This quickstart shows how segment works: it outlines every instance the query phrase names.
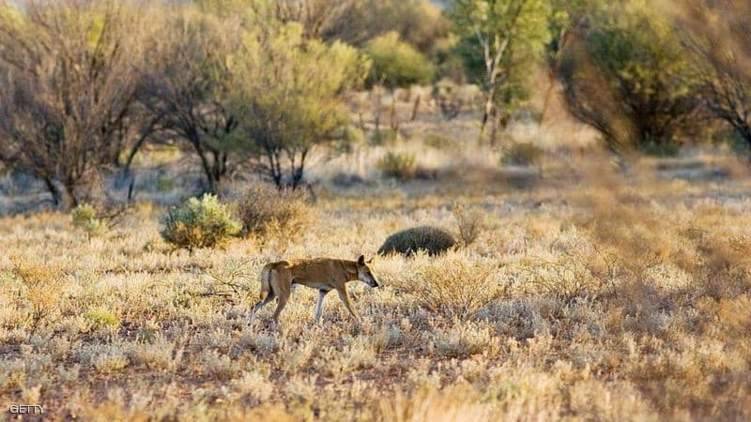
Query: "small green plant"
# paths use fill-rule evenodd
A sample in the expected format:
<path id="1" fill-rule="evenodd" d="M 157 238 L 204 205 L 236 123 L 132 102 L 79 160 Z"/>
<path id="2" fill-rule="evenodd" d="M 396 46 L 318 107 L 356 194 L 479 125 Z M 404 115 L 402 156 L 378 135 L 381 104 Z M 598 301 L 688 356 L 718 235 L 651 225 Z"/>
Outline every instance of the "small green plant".
<path id="1" fill-rule="evenodd" d="M 531 143 L 525 143 L 515 142 L 504 149 L 501 161 L 503 165 L 531 166 L 540 165 L 544 152 L 541 148 Z"/>
<path id="2" fill-rule="evenodd" d="M 171 191 L 175 189 L 176 184 L 174 179 L 169 177 L 165 175 L 161 175 L 157 178 L 155 186 L 158 192 L 162 192 L 162 193 Z"/>
<path id="3" fill-rule="evenodd" d="M 107 224 L 103 219 L 99 217 L 96 210 L 91 204 L 83 203 L 74 208 L 71 212 L 72 220 L 75 227 L 84 231 L 89 238 L 90 238 L 107 230 Z"/>
<path id="4" fill-rule="evenodd" d="M 98 307 L 89 310 L 84 315 L 84 319 L 90 323 L 94 329 L 113 328 L 117 328 L 120 324 L 120 318 L 114 313 L 102 307 Z"/>
<path id="5" fill-rule="evenodd" d="M 377 162 L 377 166 L 384 176 L 390 178 L 394 178 L 400 180 L 408 180 L 414 178 L 417 172 L 416 158 L 414 154 L 406 153 L 389 152 Z"/>
<path id="6" fill-rule="evenodd" d="M 369 141 L 371 145 L 379 146 L 383 145 L 392 144 L 399 139 L 399 131 L 389 128 L 384 129 L 382 128 L 371 133 Z"/>
<path id="7" fill-rule="evenodd" d="M 307 226 L 311 219 L 311 210 L 300 191 L 278 190 L 269 186 L 258 185 L 249 189 L 241 199 L 238 205 L 238 213 L 243 226 L 243 235 L 248 236 L 253 234 L 263 236 L 276 235 L 295 236 L 300 234 Z"/>
<path id="8" fill-rule="evenodd" d="M 410 256 L 419 251 L 424 251 L 431 255 L 438 255 L 443 253 L 452 248 L 456 243 L 454 237 L 448 232 L 440 228 L 429 226 L 419 226 L 398 232 L 389 236 L 381 247 L 379 248 L 378 253 L 382 255 L 397 253 Z"/>
<path id="9" fill-rule="evenodd" d="M 656 157 L 675 157 L 679 155 L 681 147 L 681 145 L 676 142 L 666 142 L 660 143 L 653 141 L 647 141 L 640 145 L 641 150 L 644 154 Z"/>
<path id="10" fill-rule="evenodd" d="M 435 69 L 428 59 L 417 50 L 409 44 L 401 40 L 398 32 L 389 32 L 370 41 L 365 48 L 365 52 L 372 62 L 371 72 L 368 78 L 370 85 L 382 83 L 390 87 L 405 86 L 413 84 L 424 84 L 431 81 L 435 73 Z"/>
<path id="11" fill-rule="evenodd" d="M 162 226 L 161 234 L 164 240 L 179 248 L 184 248 L 190 251 L 196 248 L 210 248 L 223 244 L 230 238 L 239 234 L 242 229 L 242 224 L 233 217 L 227 205 L 221 203 L 215 195 L 206 194 L 201 199 L 191 198 L 181 206 L 170 209 L 162 219 Z"/>
<path id="12" fill-rule="evenodd" d="M 443 150 L 448 149 L 455 145 L 452 139 L 443 135 L 434 133 L 430 133 L 425 136 L 424 140 L 424 144 L 431 147 L 439 150 Z"/>
<path id="13" fill-rule="evenodd" d="M 63 293 L 61 279 L 64 274 L 63 270 L 59 267 L 40 264 L 11 256 L 10 260 L 13 266 L 12 274 L 20 281 L 23 288 L 20 295 L 27 309 L 28 319 L 28 329 L 33 332 L 52 321 L 55 317 L 59 316 L 60 304 Z"/>

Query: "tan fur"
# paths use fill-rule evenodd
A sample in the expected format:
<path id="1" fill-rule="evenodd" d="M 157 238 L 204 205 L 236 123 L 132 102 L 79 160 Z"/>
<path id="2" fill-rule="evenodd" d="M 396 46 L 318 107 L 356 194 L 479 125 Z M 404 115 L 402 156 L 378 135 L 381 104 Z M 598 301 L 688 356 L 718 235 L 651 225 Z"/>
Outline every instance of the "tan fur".
<path id="1" fill-rule="evenodd" d="M 352 308 L 346 288 L 346 282 L 360 280 L 373 287 L 378 287 L 378 282 L 365 262 L 364 257 L 360 256 L 357 261 L 353 261 L 329 258 L 320 258 L 304 260 L 280 261 L 268 264 L 262 269 L 260 278 L 261 284 L 260 300 L 253 308 L 251 315 L 251 324 L 257 311 L 277 297 L 278 304 L 273 317 L 276 322 L 290 297 L 292 285 L 301 285 L 319 290 L 319 298 L 314 318 L 319 322 L 322 312 L 323 300 L 326 294 L 332 290 L 336 290 L 340 298 L 351 315 L 359 322 L 359 318 Z"/>

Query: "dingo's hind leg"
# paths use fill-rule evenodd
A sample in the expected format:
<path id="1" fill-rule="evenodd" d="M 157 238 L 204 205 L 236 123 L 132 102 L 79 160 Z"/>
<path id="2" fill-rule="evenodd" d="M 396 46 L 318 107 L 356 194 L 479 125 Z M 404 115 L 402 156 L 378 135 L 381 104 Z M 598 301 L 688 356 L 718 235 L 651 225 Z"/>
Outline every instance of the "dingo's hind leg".
<path id="1" fill-rule="evenodd" d="M 286 292 L 286 294 L 280 294 L 278 298 L 278 304 L 273 316 L 273 320 L 277 323 L 278 323 L 279 317 L 282 311 L 286 305 L 289 298 L 289 292 Z"/>
<path id="2" fill-rule="evenodd" d="M 259 310 L 272 301 L 276 296 L 273 290 L 270 290 L 266 296 L 266 298 L 256 303 L 253 308 L 251 312 L 250 319 L 249 323 L 252 325 L 256 314 Z"/>

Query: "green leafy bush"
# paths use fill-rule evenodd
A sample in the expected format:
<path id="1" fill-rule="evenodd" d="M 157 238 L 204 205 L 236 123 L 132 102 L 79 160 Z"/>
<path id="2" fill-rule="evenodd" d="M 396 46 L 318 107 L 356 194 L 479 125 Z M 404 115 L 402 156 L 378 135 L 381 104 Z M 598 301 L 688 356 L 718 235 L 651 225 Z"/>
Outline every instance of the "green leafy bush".
<path id="1" fill-rule="evenodd" d="M 98 216 L 96 209 L 90 204 L 85 203 L 79 205 L 72 210 L 71 213 L 72 220 L 75 227 L 84 231 L 89 238 L 106 230 L 107 224 L 100 218 Z"/>
<path id="2" fill-rule="evenodd" d="M 382 246 L 378 249 L 378 254 L 385 255 L 397 253 L 410 256 L 419 251 L 424 251 L 431 255 L 438 255 L 443 253 L 452 248 L 456 243 L 454 237 L 448 232 L 440 228 L 429 226 L 419 226 L 395 233 L 388 237 Z"/>
<path id="3" fill-rule="evenodd" d="M 230 237 L 238 235 L 242 229 L 242 225 L 234 219 L 228 207 L 220 202 L 216 196 L 208 194 L 199 199 L 191 197 L 183 206 L 171 208 L 162 219 L 162 226 L 161 234 L 164 240 L 179 248 L 184 248 L 188 249 L 212 247 L 219 245 L 227 241 Z"/>
<path id="4" fill-rule="evenodd" d="M 120 324 L 120 318 L 113 312 L 103 307 L 99 307 L 88 310 L 84 315 L 84 319 L 91 324 L 93 328 L 97 329 L 108 328 L 117 328 Z"/>
<path id="5" fill-rule="evenodd" d="M 259 185 L 248 190 L 241 199 L 238 205 L 238 213 L 243 225 L 243 233 L 246 237 L 252 234 L 264 236 L 269 235 L 278 235 L 295 236 L 300 234 L 309 224 L 312 211 L 305 201 L 302 193 L 298 191 L 284 190 L 280 191 L 272 187 Z"/>
<path id="6" fill-rule="evenodd" d="M 674 25 L 647 2 L 631 0 L 620 2 L 611 2 L 583 11 L 587 18 L 586 32 L 577 37 L 561 51 L 558 67 L 569 111 L 579 120 L 599 131 L 610 149 L 620 152 L 630 149 L 661 153 L 673 149 L 681 140 L 698 139 L 704 125 L 701 86 L 695 67 L 681 48 L 681 41 L 676 35 Z"/>
<path id="7" fill-rule="evenodd" d="M 414 178 L 417 172 L 416 158 L 414 154 L 406 153 L 389 152 L 377 162 L 377 167 L 382 173 L 386 177 L 402 180 L 408 180 Z"/>
<path id="8" fill-rule="evenodd" d="M 432 80 L 435 72 L 433 65 L 416 49 L 409 44 L 402 41 L 398 33 L 394 32 L 389 32 L 370 41 L 365 48 L 365 52 L 372 61 L 372 65 L 368 80 L 371 85 L 382 83 L 390 87 L 406 86 L 414 84 L 426 84 Z"/>
<path id="9" fill-rule="evenodd" d="M 646 142 L 643 142 L 639 149 L 645 154 L 657 157 L 675 157 L 679 155 L 681 146 L 680 143 L 674 142 L 659 142 L 650 141 Z"/>
<path id="10" fill-rule="evenodd" d="M 446 136 L 440 134 L 434 133 L 430 133 L 425 136 L 424 141 L 424 145 L 440 150 L 446 150 L 452 148 L 457 144 L 452 139 Z"/>
<path id="11" fill-rule="evenodd" d="M 371 133 L 369 141 L 371 145 L 379 146 L 382 145 L 392 144 L 399 139 L 399 131 L 389 128 L 380 128 Z"/>

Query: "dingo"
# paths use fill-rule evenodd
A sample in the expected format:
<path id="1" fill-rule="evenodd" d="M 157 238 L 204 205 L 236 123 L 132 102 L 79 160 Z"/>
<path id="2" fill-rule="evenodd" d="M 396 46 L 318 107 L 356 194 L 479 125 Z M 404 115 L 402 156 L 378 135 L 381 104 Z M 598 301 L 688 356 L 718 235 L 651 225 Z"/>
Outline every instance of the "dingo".
<path id="1" fill-rule="evenodd" d="M 267 264 L 261 271 L 261 287 L 260 300 L 252 309 L 250 320 L 251 325 L 257 311 L 277 297 L 278 304 L 273 316 L 274 321 L 278 322 L 279 315 L 286 305 L 290 295 L 292 286 L 297 284 L 320 290 L 315 313 L 315 319 L 316 323 L 320 321 L 325 295 L 332 290 L 336 290 L 340 298 L 351 315 L 359 324 L 359 318 L 350 305 L 349 298 L 346 288 L 346 283 L 350 281 L 359 280 L 371 287 L 378 287 L 379 283 L 369 268 L 362 254 L 356 261 L 322 258 L 292 261 L 281 261 Z"/>

